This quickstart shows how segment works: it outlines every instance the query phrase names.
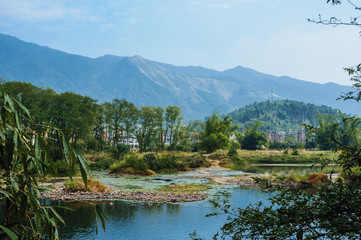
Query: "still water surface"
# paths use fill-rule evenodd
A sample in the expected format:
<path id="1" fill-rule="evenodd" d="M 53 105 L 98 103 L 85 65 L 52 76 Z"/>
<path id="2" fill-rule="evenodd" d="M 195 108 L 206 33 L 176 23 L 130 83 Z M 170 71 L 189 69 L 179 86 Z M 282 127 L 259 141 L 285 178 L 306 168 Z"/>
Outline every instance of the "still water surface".
<path id="1" fill-rule="evenodd" d="M 140 202 L 136 203 L 132 203 L 128 201 L 104 201 L 99 203 L 107 216 L 109 220 L 106 224 L 106 231 L 104 232 L 99 225 L 99 234 L 96 236 L 95 225 L 95 218 L 92 206 L 80 203 L 53 203 L 67 206 L 76 210 L 74 212 L 62 209 L 57 210 L 63 217 L 68 226 L 61 227 L 61 239 L 100 239 L 109 240 L 122 239 L 131 240 L 135 239 L 142 240 L 147 240 L 190 239 L 188 235 L 196 230 L 199 236 L 209 239 L 215 234 L 225 221 L 225 216 L 205 217 L 205 215 L 216 211 L 213 205 L 207 200 L 199 202 L 183 203 L 163 203 L 148 205 Z M 266 193 L 256 189 L 241 189 L 234 186 L 222 186 L 211 192 L 210 199 L 214 199 L 227 198 L 234 207 L 245 207 L 251 203 L 255 203 L 259 201 L 266 201 L 271 195 L 271 193 Z M 224 194 L 228 195 L 225 198 Z"/>

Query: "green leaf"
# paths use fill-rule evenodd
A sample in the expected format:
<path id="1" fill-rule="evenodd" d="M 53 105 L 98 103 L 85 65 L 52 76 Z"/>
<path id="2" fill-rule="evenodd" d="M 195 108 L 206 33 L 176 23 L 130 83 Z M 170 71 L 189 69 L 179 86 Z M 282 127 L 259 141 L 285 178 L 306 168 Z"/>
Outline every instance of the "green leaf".
<path id="1" fill-rule="evenodd" d="M 106 216 L 102 209 L 101 209 L 99 205 L 96 205 L 95 208 L 96 212 L 98 215 L 101 221 L 103 230 L 105 231 L 105 219 L 109 220 L 106 217 Z"/>
<path id="2" fill-rule="evenodd" d="M 31 116 L 27 108 L 21 103 L 15 99 L 13 97 L 13 100 L 19 105 L 17 106 L 21 106 L 19 107 L 23 109 L 22 110 L 26 113 L 29 118 L 31 118 Z"/>
<path id="3" fill-rule="evenodd" d="M 59 221 L 65 225 L 65 221 L 63 219 L 57 212 L 53 207 L 50 207 L 50 209 Z"/>
<path id="4" fill-rule="evenodd" d="M 13 240 L 17 240 L 18 238 L 16 234 L 12 231 L 9 229 L 5 227 L 0 225 L 0 228 Z"/>
<path id="5" fill-rule="evenodd" d="M 6 104 L 6 101 L 9 105 L 12 112 L 15 112 L 15 108 L 14 103 L 12 100 L 12 98 L 8 95 L 6 93 L 4 97 L 6 98 L 4 99 Z"/>
<path id="6" fill-rule="evenodd" d="M 89 172 L 87 164 L 83 156 L 79 155 L 77 155 L 77 157 L 80 167 L 82 178 L 85 185 L 86 190 L 87 188 L 87 175 L 90 175 Z"/>
<path id="7" fill-rule="evenodd" d="M 36 136 L 35 143 L 35 155 L 36 159 L 40 159 L 41 157 L 41 150 L 39 140 L 39 136 Z"/>

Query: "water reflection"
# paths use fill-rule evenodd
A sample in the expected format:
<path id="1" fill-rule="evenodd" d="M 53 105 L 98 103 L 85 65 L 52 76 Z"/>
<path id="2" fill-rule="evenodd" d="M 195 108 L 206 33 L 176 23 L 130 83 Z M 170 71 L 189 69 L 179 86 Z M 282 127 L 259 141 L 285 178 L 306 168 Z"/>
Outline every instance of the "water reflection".
<path id="1" fill-rule="evenodd" d="M 216 211 L 213 205 L 207 201 L 187 203 L 162 203 L 149 205 L 140 202 L 132 203 L 128 201 L 104 201 L 99 203 L 109 220 L 106 224 L 106 232 L 100 230 L 98 235 L 95 234 L 95 218 L 92 206 L 82 203 L 62 203 L 60 204 L 75 209 L 75 211 L 61 209 L 57 209 L 68 225 L 61 228 L 61 239 L 147 239 L 151 240 L 172 239 L 189 239 L 189 234 L 196 230 L 200 236 L 210 239 L 217 231 L 225 220 L 225 216 L 220 216 L 208 218 L 204 217 L 205 215 Z M 211 199 L 219 199 L 227 197 L 233 206 L 244 207 L 251 203 L 262 201 L 266 201 L 271 195 L 271 193 L 265 193 L 255 189 L 244 189 L 225 187 L 219 189 L 210 196 Z"/>

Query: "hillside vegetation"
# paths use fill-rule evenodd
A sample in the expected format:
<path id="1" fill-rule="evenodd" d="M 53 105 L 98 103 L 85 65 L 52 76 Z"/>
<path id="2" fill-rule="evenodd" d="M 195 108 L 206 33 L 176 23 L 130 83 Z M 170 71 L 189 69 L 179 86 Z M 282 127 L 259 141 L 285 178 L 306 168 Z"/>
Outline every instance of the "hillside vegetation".
<path id="1" fill-rule="evenodd" d="M 275 130 L 299 129 L 301 124 L 309 124 L 314 126 L 318 126 L 317 119 L 317 114 L 337 114 L 338 110 L 322 105 L 321 107 L 314 104 L 300 102 L 288 100 L 279 100 L 277 101 L 267 101 L 256 103 L 254 103 L 238 109 L 228 114 L 234 121 L 234 123 L 242 126 L 251 125 L 257 120 L 259 120 L 263 122 L 259 129 L 260 131 Z"/>

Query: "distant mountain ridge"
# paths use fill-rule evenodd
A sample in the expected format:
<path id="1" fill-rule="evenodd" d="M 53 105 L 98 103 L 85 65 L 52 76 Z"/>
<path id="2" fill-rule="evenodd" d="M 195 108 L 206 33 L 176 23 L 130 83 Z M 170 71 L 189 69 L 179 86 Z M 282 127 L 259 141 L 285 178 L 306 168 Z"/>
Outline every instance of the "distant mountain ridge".
<path id="1" fill-rule="evenodd" d="M 70 91 L 80 94 L 89 96 L 100 101 L 110 101 L 114 98 L 124 98 L 134 103 L 138 106 L 153 105 L 157 106 L 178 105 L 187 119 L 202 119 L 216 109 L 223 114 L 251 103 L 274 99 L 288 99 L 330 106 L 352 114 L 357 114 L 361 113 L 356 103 L 339 101 L 334 100 L 342 94 L 340 93 L 350 91 L 351 87 L 334 84 L 318 84 L 286 77 L 278 77 L 258 72 L 252 69 L 246 68 L 240 66 L 223 71 L 218 71 L 201 67 L 189 66 L 176 66 L 145 59 L 139 56 L 127 57 L 122 57 L 107 55 L 97 58 L 91 58 L 67 53 L 23 41 L 11 36 L 0 34 L 0 76 L 7 80 L 28 82 L 41 87 L 49 87 L 59 92 Z"/>

